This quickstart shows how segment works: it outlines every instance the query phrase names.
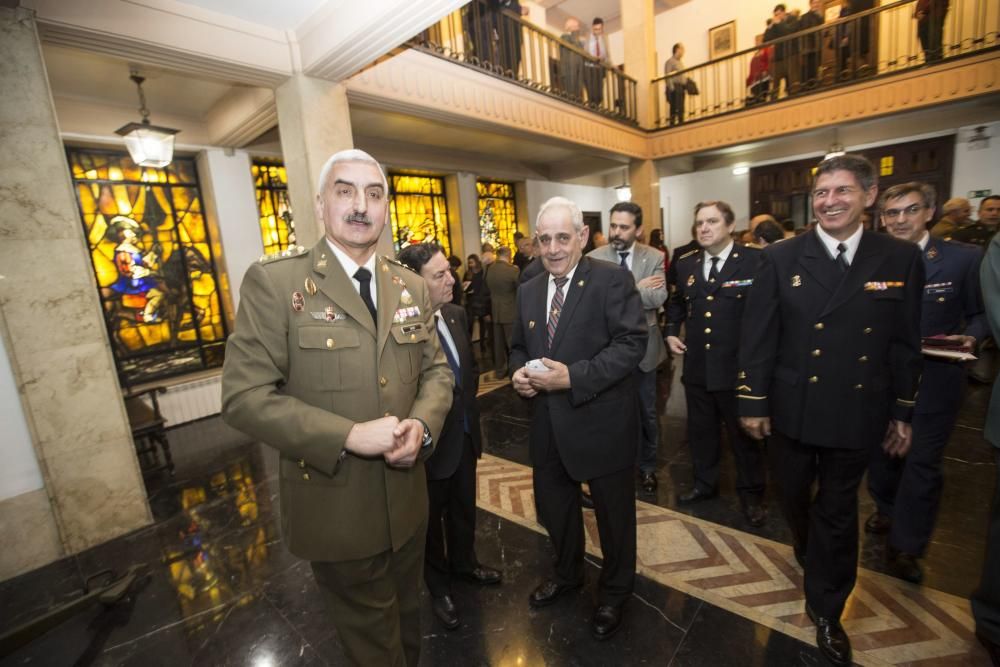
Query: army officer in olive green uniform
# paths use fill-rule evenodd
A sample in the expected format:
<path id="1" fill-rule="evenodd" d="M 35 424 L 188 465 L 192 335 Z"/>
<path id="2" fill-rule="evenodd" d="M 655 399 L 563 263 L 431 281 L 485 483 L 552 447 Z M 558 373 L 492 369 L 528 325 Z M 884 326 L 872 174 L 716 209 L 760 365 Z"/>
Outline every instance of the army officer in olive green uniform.
<path id="1" fill-rule="evenodd" d="M 235 330 L 228 343 L 223 376 L 223 416 L 226 422 L 280 451 L 280 501 L 283 538 L 292 554 L 310 561 L 348 658 L 360 665 L 416 665 L 420 650 L 419 600 L 427 519 L 427 490 L 423 461 L 430 453 L 451 404 L 453 376 L 439 345 L 427 291 L 420 276 L 375 254 L 375 244 L 387 221 L 388 195 L 385 176 L 377 162 L 363 151 L 349 150 L 332 156 L 320 174 L 316 210 L 327 236 L 310 250 L 298 246 L 251 266 L 244 279 Z"/>

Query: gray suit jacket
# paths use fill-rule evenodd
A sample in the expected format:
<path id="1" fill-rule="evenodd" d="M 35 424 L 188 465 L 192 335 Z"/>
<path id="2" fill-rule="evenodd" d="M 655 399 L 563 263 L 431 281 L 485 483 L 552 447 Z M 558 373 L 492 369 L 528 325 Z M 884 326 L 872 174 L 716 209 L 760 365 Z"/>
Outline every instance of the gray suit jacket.
<path id="1" fill-rule="evenodd" d="M 657 289 L 647 288 L 637 288 L 641 298 L 649 335 L 646 352 L 639 366 L 640 371 L 648 372 L 657 368 L 667 357 L 667 352 L 659 326 L 657 314 L 659 309 L 666 301 L 668 293 L 665 285 Z M 664 254 L 655 248 L 637 242 L 633 245 L 632 272 L 636 283 L 647 277 L 657 275 L 664 278 Z M 607 244 L 588 253 L 589 257 L 606 261 L 620 265 L 620 255 L 611 245 Z"/>

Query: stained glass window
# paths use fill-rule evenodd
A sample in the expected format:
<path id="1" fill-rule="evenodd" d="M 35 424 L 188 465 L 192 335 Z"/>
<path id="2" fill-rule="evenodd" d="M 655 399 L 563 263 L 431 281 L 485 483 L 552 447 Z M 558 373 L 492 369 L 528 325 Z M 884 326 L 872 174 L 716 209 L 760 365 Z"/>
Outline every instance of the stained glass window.
<path id="1" fill-rule="evenodd" d="M 285 168 L 280 162 L 255 159 L 251 167 L 254 180 L 264 253 L 269 254 L 282 251 L 295 243 L 295 235 L 294 224 L 287 185 L 287 176 Z"/>
<path id="2" fill-rule="evenodd" d="M 390 173 L 390 213 L 395 250 L 399 251 L 409 245 L 432 241 L 438 241 L 446 256 L 450 254 L 450 234 L 443 178 L 396 174 Z"/>
<path id="3" fill-rule="evenodd" d="M 67 155 L 114 355 L 123 383 L 132 384 L 222 366 L 227 329 L 218 289 L 218 275 L 204 214 L 194 158 L 176 157 L 168 167 L 160 169 L 138 167 L 126 153 L 68 147 Z"/>
<path id="4" fill-rule="evenodd" d="M 481 180 L 477 183 L 479 222 L 481 243 L 491 243 L 494 247 L 505 246 L 515 252 L 514 233 L 518 229 L 517 220 L 514 184 Z"/>

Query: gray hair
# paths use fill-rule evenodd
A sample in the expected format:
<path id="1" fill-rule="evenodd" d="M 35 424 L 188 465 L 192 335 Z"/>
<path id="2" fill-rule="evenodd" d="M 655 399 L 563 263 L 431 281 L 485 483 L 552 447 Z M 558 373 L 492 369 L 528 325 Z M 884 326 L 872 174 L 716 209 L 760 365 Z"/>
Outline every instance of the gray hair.
<path id="1" fill-rule="evenodd" d="M 575 231 L 580 233 L 584 226 L 582 212 L 578 205 L 571 200 L 567 198 L 559 196 L 555 196 L 543 203 L 536 218 L 536 229 L 543 216 L 553 209 L 563 209 L 568 212 Z"/>
<path id="2" fill-rule="evenodd" d="M 388 185 L 386 175 L 379 162 L 369 154 L 359 149 L 347 149 L 333 154 L 326 162 L 321 169 L 318 179 L 318 184 L 317 195 L 321 195 L 324 191 L 330 173 L 336 164 L 346 162 L 358 162 L 372 164 L 378 169 L 386 195 L 388 195 Z"/>

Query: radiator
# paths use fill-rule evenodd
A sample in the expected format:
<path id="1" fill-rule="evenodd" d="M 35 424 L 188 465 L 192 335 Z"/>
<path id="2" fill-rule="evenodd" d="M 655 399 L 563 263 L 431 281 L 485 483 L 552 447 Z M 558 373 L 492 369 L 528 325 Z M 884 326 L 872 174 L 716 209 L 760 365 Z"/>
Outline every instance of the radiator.
<path id="1" fill-rule="evenodd" d="M 166 426 L 171 427 L 220 413 L 221 409 L 221 377 L 218 376 L 169 387 L 165 393 L 158 396 L 158 400 L 161 412 L 166 420 Z"/>

